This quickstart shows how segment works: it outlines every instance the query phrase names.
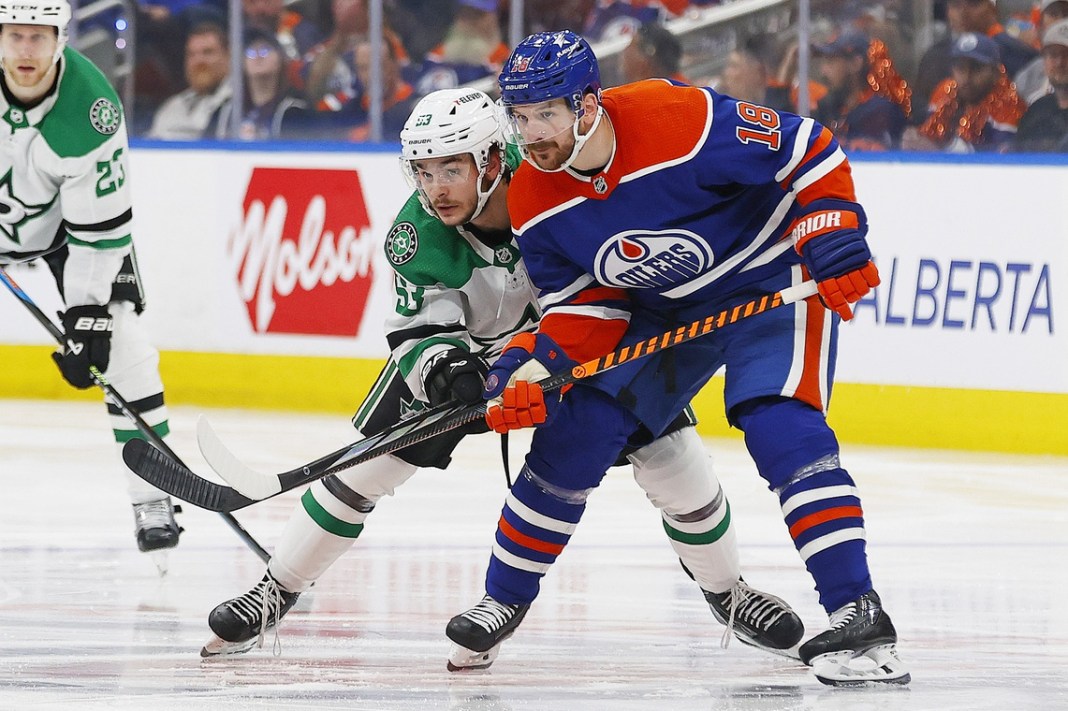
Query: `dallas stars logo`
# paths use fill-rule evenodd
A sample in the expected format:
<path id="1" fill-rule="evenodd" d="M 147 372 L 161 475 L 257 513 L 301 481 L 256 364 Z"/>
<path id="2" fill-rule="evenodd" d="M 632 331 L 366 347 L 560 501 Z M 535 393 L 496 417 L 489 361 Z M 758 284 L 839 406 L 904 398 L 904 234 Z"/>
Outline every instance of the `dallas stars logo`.
<path id="1" fill-rule="evenodd" d="M 386 238 L 388 257 L 393 264 L 398 266 L 404 264 L 414 257 L 418 246 L 418 236 L 414 225 L 409 222 L 402 222 L 395 225 Z"/>
<path id="2" fill-rule="evenodd" d="M 43 213 L 51 203 L 40 205 L 29 205 L 24 203 L 15 196 L 12 189 L 12 171 L 10 168 L 0 181 L 0 235 L 17 244 L 21 244 L 17 230 L 25 223 Z"/>

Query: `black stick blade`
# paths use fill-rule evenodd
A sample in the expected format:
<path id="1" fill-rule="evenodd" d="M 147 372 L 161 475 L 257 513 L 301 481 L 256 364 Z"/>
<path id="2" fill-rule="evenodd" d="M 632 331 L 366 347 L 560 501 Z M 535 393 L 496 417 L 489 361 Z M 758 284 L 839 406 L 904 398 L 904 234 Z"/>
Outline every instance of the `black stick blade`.
<path id="1" fill-rule="evenodd" d="M 141 478 L 165 492 L 177 498 L 204 509 L 216 512 L 231 512 L 256 502 L 252 499 L 247 498 L 228 486 L 223 486 L 202 478 L 143 439 L 132 439 L 125 444 L 122 451 L 123 458 L 128 467 Z"/>

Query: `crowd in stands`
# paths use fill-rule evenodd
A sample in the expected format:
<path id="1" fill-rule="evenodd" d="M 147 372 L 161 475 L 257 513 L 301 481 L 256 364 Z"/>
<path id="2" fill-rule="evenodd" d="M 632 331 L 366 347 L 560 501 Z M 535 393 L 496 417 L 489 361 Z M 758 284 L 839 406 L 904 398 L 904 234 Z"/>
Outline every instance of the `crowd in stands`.
<path id="1" fill-rule="evenodd" d="M 795 32 L 740 34 L 717 75 L 686 77 L 683 43 L 664 23 L 732 0 L 525 0 L 523 33 L 566 28 L 579 30 L 594 43 L 629 38 L 618 64 L 622 82 L 658 77 L 714 86 L 718 91 L 779 110 L 798 111 L 802 93 L 809 103 L 799 110 L 831 128 L 847 151 L 916 150 L 954 152 L 1068 151 L 1068 0 L 934 0 L 932 17 L 911 17 L 923 4 L 902 1 L 812 0 L 814 28 L 809 81 L 803 93 L 798 86 L 799 49 Z M 270 139 L 368 141 L 371 137 L 370 74 L 375 61 L 382 65 L 382 140 L 394 142 L 415 101 L 432 91 L 495 78 L 507 56 L 508 0 L 385 0 L 382 56 L 373 56 L 368 0 L 239 0 L 243 16 L 241 97 L 235 97 L 230 80 L 231 61 L 226 0 L 153 0 L 139 5 L 133 134 L 163 140 Z M 917 53 L 914 29 L 922 26 L 937 39 Z"/>

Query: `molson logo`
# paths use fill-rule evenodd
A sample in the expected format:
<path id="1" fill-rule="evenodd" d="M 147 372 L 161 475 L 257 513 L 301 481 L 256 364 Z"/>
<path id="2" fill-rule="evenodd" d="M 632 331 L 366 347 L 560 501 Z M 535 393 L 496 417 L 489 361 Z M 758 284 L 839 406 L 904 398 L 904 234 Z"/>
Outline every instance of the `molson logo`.
<path id="1" fill-rule="evenodd" d="M 370 222 L 358 174 L 351 170 L 291 169 L 256 168 L 252 172 L 243 202 L 243 219 L 231 234 L 228 252 L 254 331 L 261 333 L 307 334 L 354 337 L 359 330 L 373 277 L 372 260 L 375 244 L 369 233 Z"/>

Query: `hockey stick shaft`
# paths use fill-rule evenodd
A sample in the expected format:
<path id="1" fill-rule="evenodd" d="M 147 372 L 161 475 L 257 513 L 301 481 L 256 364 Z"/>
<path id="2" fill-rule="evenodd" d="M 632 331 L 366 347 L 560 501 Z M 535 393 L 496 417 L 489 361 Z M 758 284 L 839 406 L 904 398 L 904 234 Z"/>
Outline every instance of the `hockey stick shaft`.
<path id="1" fill-rule="evenodd" d="M 90 366 L 90 372 L 94 383 L 104 392 L 107 397 L 137 428 L 146 440 L 177 463 L 181 464 L 179 457 L 153 429 L 144 420 L 118 392 L 95 366 Z M 10 276 L 0 265 L 0 280 L 9 291 L 24 305 L 31 314 L 49 333 L 61 347 L 66 346 L 63 332 L 44 313 L 30 297 Z M 246 529 L 230 513 L 219 511 L 221 516 L 227 524 L 258 557 L 265 563 L 269 561 L 270 555 Z"/>
<path id="2" fill-rule="evenodd" d="M 258 473 L 241 464 L 221 443 L 203 420 L 198 426 L 198 440 L 210 466 L 235 488 L 227 488 L 196 477 L 198 482 L 189 481 L 172 466 L 155 474 L 169 485 L 182 486 L 185 493 L 197 495 L 204 503 L 215 506 L 232 504 L 241 506 L 277 495 L 382 455 L 390 453 L 479 419 L 486 413 L 486 403 L 469 406 L 458 406 L 417 420 L 402 421 L 393 427 L 354 443 L 296 469 L 276 475 Z M 816 293 L 814 282 L 805 282 L 799 285 L 760 297 L 638 343 L 622 347 L 602 357 L 588 361 L 540 382 L 543 391 L 552 391 L 627 363 L 695 339 L 728 325 L 782 305 L 800 300 Z M 197 490 L 191 490 L 195 483 L 201 487 Z"/>

